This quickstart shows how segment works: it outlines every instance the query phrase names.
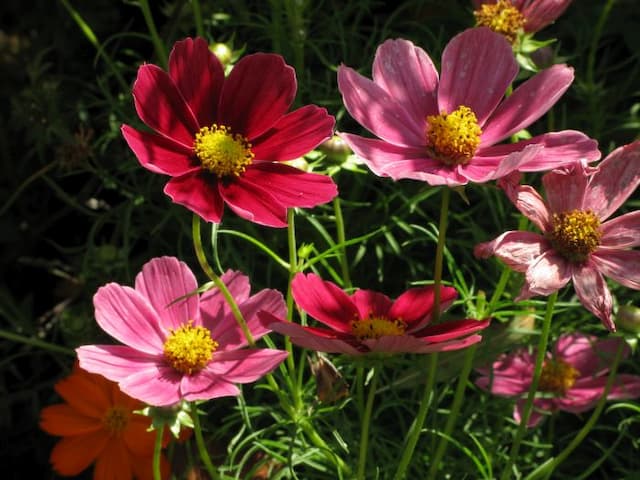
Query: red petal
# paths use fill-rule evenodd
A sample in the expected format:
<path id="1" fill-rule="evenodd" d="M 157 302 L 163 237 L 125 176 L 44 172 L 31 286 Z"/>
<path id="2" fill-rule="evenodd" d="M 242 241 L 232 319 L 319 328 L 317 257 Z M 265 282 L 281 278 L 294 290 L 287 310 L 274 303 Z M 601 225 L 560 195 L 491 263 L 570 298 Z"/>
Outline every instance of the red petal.
<path id="1" fill-rule="evenodd" d="M 214 177 L 201 172 L 172 178 L 165 186 L 164 191 L 173 201 L 186 207 L 207 221 L 217 223 L 221 221 L 224 205 L 218 189 L 218 181 Z"/>
<path id="2" fill-rule="evenodd" d="M 229 207 L 239 216 L 255 223 L 267 226 L 283 228 L 287 226 L 286 216 L 287 212 L 287 206 L 283 204 L 266 188 L 250 181 L 245 181 L 246 171 L 245 175 L 227 184 L 220 183 L 220 194 Z"/>

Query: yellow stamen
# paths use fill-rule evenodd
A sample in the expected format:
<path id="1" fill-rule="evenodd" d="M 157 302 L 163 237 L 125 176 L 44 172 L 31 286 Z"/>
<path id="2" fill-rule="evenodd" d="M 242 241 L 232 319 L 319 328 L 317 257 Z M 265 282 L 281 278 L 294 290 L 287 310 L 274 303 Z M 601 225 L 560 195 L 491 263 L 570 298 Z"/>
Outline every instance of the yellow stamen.
<path id="1" fill-rule="evenodd" d="M 352 334 L 360 341 L 368 339 L 377 339 L 383 336 L 399 336 L 404 334 L 406 329 L 406 324 L 398 319 L 390 319 L 379 317 L 369 317 L 365 319 L 357 319 L 351 322 Z"/>
<path id="2" fill-rule="evenodd" d="M 499 0 L 494 4 L 484 4 L 477 10 L 473 12 L 476 19 L 476 26 L 485 26 L 502 35 L 513 45 L 516 41 L 518 32 L 523 29 L 526 19 L 520 11 L 508 0 Z"/>
<path id="3" fill-rule="evenodd" d="M 128 425 L 130 412 L 122 406 L 114 405 L 108 409 L 102 419 L 103 424 L 106 430 L 113 435 L 118 435 L 122 433 Z"/>
<path id="4" fill-rule="evenodd" d="M 427 132 L 426 132 L 428 151 L 431 157 L 447 165 L 464 165 L 470 161 L 480 143 L 480 137 L 482 133 L 475 114 L 470 108 L 463 105 L 459 107 L 454 111 L 448 114 L 444 112 L 438 115 L 427 116 Z"/>
<path id="5" fill-rule="evenodd" d="M 546 360 L 543 366 L 539 382 L 539 390 L 545 392 L 549 392 L 564 396 L 568 390 L 573 386 L 580 372 L 574 367 L 565 361 L 559 360 Z"/>
<path id="6" fill-rule="evenodd" d="M 588 257 L 592 253 L 596 250 L 600 243 L 601 236 L 600 227 L 600 221 L 596 215 L 590 210 L 573 210 L 568 212 L 556 213 L 553 214 L 551 231 L 548 233 L 548 237 L 554 249 L 562 256 L 571 262 L 578 263 L 584 262 Z"/>
<path id="7" fill-rule="evenodd" d="M 218 347 L 218 343 L 211 338 L 210 332 L 207 328 L 200 326 L 194 327 L 192 320 L 175 330 L 172 330 L 164 345 L 164 355 L 169 364 L 176 370 L 184 374 L 189 375 L 196 373 L 203 369 L 208 363 L 212 359 L 213 353 Z"/>
<path id="8" fill-rule="evenodd" d="M 214 124 L 210 127 L 202 127 L 195 136 L 194 151 L 203 168 L 214 174 L 220 178 L 241 175 L 252 162 L 255 154 L 250 150 L 252 146 L 245 137 L 239 134 L 232 134 L 228 127 Z"/>

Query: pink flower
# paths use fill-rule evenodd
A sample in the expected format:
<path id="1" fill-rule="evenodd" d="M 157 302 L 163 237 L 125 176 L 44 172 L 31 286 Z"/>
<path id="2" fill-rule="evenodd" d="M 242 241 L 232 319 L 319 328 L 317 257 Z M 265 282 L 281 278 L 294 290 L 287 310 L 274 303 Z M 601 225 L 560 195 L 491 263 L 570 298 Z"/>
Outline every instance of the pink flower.
<path id="1" fill-rule="evenodd" d="M 286 358 L 287 352 L 269 349 L 243 349 L 247 342 L 221 293 L 217 289 L 207 291 L 199 297 L 195 292 L 198 286 L 194 275 L 184 263 L 173 257 L 160 257 L 147 262 L 137 276 L 134 288 L 111 283 L 100 288 L 94 297 L 96 320 L 103 330 L 125 345 L 95 345 L 78 347 L 77 352 L 81 368 L 118 383 L 121 390 L 132 397 L 156 406 L 172 405 L 183 399 L 191 401 L 239 395 L 240 391 L 234 383 L 250 383 L 271 371 Z M 276 315 L 284 315 L 285 307 L 282 295 L 274 290 L 263 290 L 251 297 L 248 277 L 238 272 L 229 271 L 221 277 L 235 299 L 254 338 L 258 339 L 269 331 L 258 322 L 257 313 L 263 311 Z"/>
<path id="2" fill-rule="evenodd" d="M 294 299 L 300 308 L 329 328 L 308 327 L 281 320 L 269 312 L 261 312 L 259 315 L 264 324 L 274 331 L 291 337 L 292 342 L 302 347 L 317 351 L 332 353 L 342 353 L 355 356 L 370 353 L 427 353 L 460 349 L 481 341 L 481 336 L 474 333 L 488 326 L 489 320 L 478 321 L 469 319 L 443 322 L 437 325 L 429 325 L 434 301 L 434 290 L 432 286 L 409 289 L 393 302 L 385 295 L 371 290 L 358 290 L 350 296 L 332 282 L 324 281 L 318 276 L 311 273 L 306 275 L 299 273 L 293 279 L 291 288 Z M 442 287 L 441 310 L 447 308 L 458 294 L 453 287 Z"/>
<path id="3" fill-rule="evenodd" d="M 133 90 L 136 111 L 144 123 L 158 134 L 142 132 L 123 124 L 122 132 L 126 141 L 144 167 L 154 172 L 172 176 L 164 190 L 173 201 L 186 207 L 208 221 L 220 223 L 225 203 L 241 217 L 259 224 L 276 227 L 286 227 L 286 209 L 293 207 L 311 207 L 330 201 L 338 192 L 330 177 L 305 172 L 282 163 L 307 153 L 332 135 L 334 120 L 324 109 L 310 104 L 289 113 L 297 88 L 294 70 L 279 55 L 259 53 L 245 56 L 235 66 L 226 79 L 222 65 L 202 38 L 188 39 L 175 43 L 169 59 L 169 71 L 165 72 L 155 65 L 140 66 Z"/>
<path id="4" fill-rule="evenodd" d="M 552 354 L 547 354 L 542 370 L 538 392 L 545 394 L 534 399 L 534 408 L 527 426 L 532 427 L 539 424 L 543 417 L 543 412 L 553 412 L 558 410 L 579 413 L 592 409 L 601 397 L 607 380 L 608 366 L 612 361 L 619 347 L 623 348 L 623 359 L 629 355 L 630 350 L 622 338 L 614 337 L 602 339 L 580 333 L 560 335 Z M 503 354 L 493 364 L 491 368 L 478 369 L 482 376 L 475 381 L 477 386 L 499 396 L 518 398 L 514 410 L 514 418 L 519 424 L 532 380 L 536 353 L 521 349 L 507 355 Z M 640 375 L 618 374 L 614 384 L 607 397 L 611 400 L 629 399 L 640 397 Z"/>
<path id="5" fill-rule="evenodd" d="M 472 0 L 476 9 L 474 13 L 478 25 L 486 26 L 499 33 L 505 35 L 511 42 L 519 28 L 527 33 L 534 33 L 554 22 L 568 7 L 572 0 Z"/>
<path id="6" fill-rule="evenodd" d="M 640 251 L 630 249 L 640 245 L 640 211 L 633 211 L 607 221 L 608 217 L 623 204 L 640 183 L 640 141 L 615 149 L 595 170 L 580 162 L 545 174 L 542 178 L 546 193 L 546 203 L 531 186 L 513 184 L 509 180 L 501 183 L 514 205 L 541 230 L 542 234 L 523 231 L 507 231 L 492 241 L 476 245 L 474 252 L 476 256 L 484 258 L 495 255 L 516 271 L 525 273 L 525 283 L 517 299 L 525 299 L 535 295 L 547 295 L 563 287 L 572 279 L 577 296 L 585 307 L 600 319 L 608 329 L 614 331 L 615 326 L 611 318 L 612 298 L 603 274 L 629 288 L 640 290 Z"/>
<path id="7" fill-rule="evenodd" d="M 503 96 L 519 71 L 509 43 L 503 37 L 484 27 L 467 30 L 454 37 L 445 48 L 442 58 L 441 79 L 427 53 L 407 40 L 388 40 L 378 47 L 373 64 L 373 80 L 367 79 L 343 64 L 338 71 L 338 85 L 348 112 L 364 127 L 380 139 L 370 139 L 347 133 L 339 134 L 376 175 L 398 179 L 407 178 L 425 181 L 432 185 L 454 186 L 497 179 L 513 171 L 543 171 L 584 158 L 590 161 L 600 158 L 597 143 L 580 132 L 570 130 L 548 133 L 512 144 L 496 144 L 533 123 L 552 107 L 573 81 L 573 70 L 565 65 L 555 65 L 539 73 L 519 86 L 508 98 Z"/>

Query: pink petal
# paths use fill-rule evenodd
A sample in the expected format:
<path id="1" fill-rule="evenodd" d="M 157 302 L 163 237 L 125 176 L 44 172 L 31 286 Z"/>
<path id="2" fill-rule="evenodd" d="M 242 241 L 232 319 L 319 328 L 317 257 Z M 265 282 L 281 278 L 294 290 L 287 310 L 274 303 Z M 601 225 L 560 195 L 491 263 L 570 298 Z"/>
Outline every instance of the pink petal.
<path id="1" fill-rule="evenodd" d="M 415 46 L 412 42 L 402 39 L 390 39 L 381 44 L 377 49 L 372 69 L 373 81 L 388 93 L 396 102 L 400 103 L 416 124 L 422 124 L 427 115 L 439 114 L 437 103 L 438 73 L 429 56 L 420 48 Z"/>
<path id="2" fill-rule="evenodd" d="M 223 321 L 226 314 L 231 314 L 231 310 L 226 300 L 218 288 L 215 287 L 204 292 L 200 298 L 200 309 L 203 325 L 212 330 L 219 322 Z M 227 270 L 221 277 L 222 281 L 237 304 L 241 304 L 249 298 L 250 290 L 250 286 L 249 277 L 238 271 Z"/>
<path id="3" fill-rule="evenodd" d="M 169 367 L 154 366 L 154 367 L 139 371 L 124 379 L 119 384 L 121 390 L 128 395 L 144 402 L 152 406 L 168 406 L 176 404 L 182 399 L 179 389 L 181 380 L 183 375 Z"/>
<path id="4" fill-rule="evenodd" d="M 532 428 L 539 425 L 546 415 L 541 412 L 554 412 L 557 408 L 553 400 L 539 398 L 534 400 L 534 407 L 530 415 L 527 425 L 528 428 Z M 521 423 L 523 413 L 526 399 L 520 399 L 515 404 L 513 417 L 517 424 Z"/>
<path id="5" fill-rule="evenodd" d="M 377 339 L 371 339 L 363 340 L 362 343 L 368 347 L 371 352 L 391 354 L 398 353 L 406 353 L 425 354 L 446 351 L 458 350 L 467 347 L 480 341 L 481 337 L 478 335 L 472 335 L 463 339 L 459 339 L 454 341 L 436 342 L 432 343 L 422 338 L 418 338 L 411 335 L 400 335 L 398 336 L 384 336 Z"/>
<path id="6" fill-rule="evenodd" d="M 121 128 L 122 133 L 127 143 L 136 156 L 141 165 L 152 172 L 174 176 L 181 175 L 201 168 L 192 161 L 193 153 L 191 149 L 173 141 L 169 138 L 153 134 L 138 131 L 127 125 L 123 125 Z"/>
<path id="7" fill-rule="evenodd" d="M 584 163 L 576 162 L 569 166 L 554 170 L 545 174 L 542 179 L 550 212 L 557 213 L 583 209 L 584 199 L 589 177 Z"/>
<path id="8" fill-rule="evenodd" d="M 640 209 L 620 216 L 610 220 L 602 224 L 600 229 L 601 233 L 601 246 L 611 248 L 628 248 L 635 247 L 640 245 Z"/>
<path id="9" fill-rule="evenodd" d="M 252 222 L 266 226 L 282 228 L 287 226 L 286 216 L 287 212 L 287 205 L 283 205 L 267 188 L 257 184 L 250 180 L 246 181 L 243 175 L 235 180 L 226 184 L 221 182 L 219 186 L 220 194 L 229 207 L 239 216 Z"/>
<path id="10" fill-rule="evenodd" d="M 612 305 L 612 297 L 604 279 L 593 264 L 587 263 L 576 268 L 573 273 L 573 282 L 576 293 L 581 302 L 588 310 L 601 319 L 604 326 L 611 331 L 615 331 L 615 326 L 611 317 Z"/>
<path id="11" fill-rule="evenodd" d="M 526 272 L 525 279 L 528 290 L 532 293 L 539 295 L 548 295 L 558 290 L 566 285 L 571 278 L 572 274 L 572 269 L 571 264 L 552 250 L 547 250 L 530 265 Z"/>
<path id="12" fill-rule="evenodd" d="M 485 328 L 489 325 L 489 320 L 484 320 L 467 319 L 461 320 L 446 321 L 437 325 L 430 325 L 413 334 L 425 341 L 433 343 L 445 342 L 477 332 Z"/>
<path id="13" fill-rule="evenodd" d="M 218 102 L 224 79 L 224 71 L 220 62 L 214 54 L 209 50 L 207 42 L 202 38 L 188 38 L 175 43 L 169 57 L 169 75 L 175 84 L 194 114 L 200 126 L 210 126 L 215 121 Z"/>
<path id="14" fill-rule="evenodd" d="M 308 153 L 321 143 L 331 137 L 335 121 L 334 117 L 328 114 L 326 109 L 311 105 L 307 105 L 283 116 L 277 121 L 273 127 L 259 137 L 250 140 L 252 144 L 252 150 L 257 160 L 280 161 L 295 159 Z"/>
<path id="15" fill-rule="evenodd" d="M 216 375 L 212 375 L 205 370 L 196 375 L 184 376 L 180 386 L 180 393 L 183 398 L 189 401 L 208 400 L 215 398 L 234 396 L 238 396 L 242 393 L 237 386 L 227 381 Z"/>
<path id="16" fill-rule="evenodd" d="M 389 297 L 381 293 L 369 290 L 357 290 L 351 297 L 351 299 L 357 308 L 361 319 L 365 319 L 368 317 L 379 317 L 391 319 L 398 318 L 394 316 L 391 316 L 389 311 L 392 306 L 392 302 Z"/>
<path id="17" fill-rule="evenodd" d="M 136 111 L 144 123 L 161 134 L 172 139 L 189 149 L 193 146 L 194 136 L 199 128 L 196 118 L 168 74 L 155 65 L 145 64 L 139 68 L 137 78 L 133 86 L 133 94 Z"/>
<path id="18" fill-rule="evenodd" d="M 640 184 L 640 140 L 636 142 L 617 148 L 600 163 L 597 171 L 593 174 L 585 197 L 584 208 L 592 210 L 602 220 L 606 219 L 621 206 Z"/>
<path id="19" fill-rule="evenodd" d="M 327 175 L 308 173 L 302 170 L 284 164 L 263 162 L 254 164 L 243 174 L 241 182 L 246 185 L 250 184 L 258 188 L 264 188 L 275 198 L 278 203 L 287 207 L 298 207 L 309 208 L 329 202 L 337 195 L 337 187 L 331 178 Z"/>
<path id="20" fill-rule="evenodd" d="M 504 191 L 507 196 L 520 212 L 530 220 L 543 232 L 547 232 L 550 228 L 552 219 L 551 214 L 545 202 L 539 194 L 531 186 L 515 184 L 510 181 L 505 181 L 498 183 Z"/>
<path id="21" fill-rule="evenodd" d="M 218 189 L 219 187 L 219 182 L 215 176 L 214 176 L 201 171 L 173 178 L 166 184 L 164 191 L 174 202 L 184 206 L 201 217 L 206 221 L 216 223 L 220 223 L 222 217 L 224 204 Z"/>
<path id="22" fill-rule="evenodd" d="M 258 53 L 245 56 L 239 61 L 235 65 L 224 84 L 219 105 L 218 123 L 230 127 L 233 133 L 239 133 L 251 140 L 261 135 L 274 126 L 287 111 L 293 102 L 296 94 L 297 86 L 294 69 L 285 63 L 283 57 L 275 54 Z"/>
<path id="23" fill-rule="evenodd" d="M 520 2 L 524 4 L 521 10 L 526 20 L 524 31 L 533 33 L 540 30 L 555 21 L 567 8 L 570 4 L 572 0 L 549 0 L 547 1 L 538 1 Z"/>
<path id="24" fill-rule="evenodd" d="M 268 325 L 274 331 L 282 335 L 289 336 L 292 342 L 300 347 L 315 351 L 330 353 L 339 353 L 356 356 L 360 355 L 364 352 L 362 352 L 344 340 L 339 338 L 329 338 L 316 335 L 312 333 L 308 327 L 303 327 L 297 324 L 289 322 L 275 322 Z"/>
<path id="25" fill-rule="evenodd" d="M 533 262 L 549 249 L 550 245 L 545 238 L 538 234 L 522 231 L 508 231 L 498 237 L 492 241 L 479 244 L 474 248 L 474 255 L 479 258 L 487 258 L 494 255 L 504 262 L 512 269 L 519 272 L 525 272 Z"/>
<path id="26" fill-rule="evenodd" d="M 288 352 L 274 349 L 243 349 L 239 350 L 220 352 L 215 352 L 213 360 L 207 366 L 205 370 L 208 374 L 218 376 L 228 382 L 239 383 L 244 384 L 253 382 L 275 369 L 280 363 L 286 359 Z"/>
<path id="27" fill-rule="evenodd" d="M 615 249 L 601 248 L 591 255 L 591 260 L 593 264 L 598 271 L 606 276 L 627 287 L 636 290 L 640 290 L 640 250 L 621 250 Z"/>
<path id="28" fill-rule="evenodd" d="M 617 337 L 613 337 L 598 339 L 597 337 L 576 332 L 576 333 L 565 334 L 560 336 L 554 348 L 554 357 L 562 360 L 568 363 L 580 372 L 580 378 L 584 378 L 604 374 L 613 360 L 618 348 L 623 347 L 623 359 L 629 355 L 630 350 L 624 339 Z"/>
<path id="29" fill-rule="evenodd" d="M 488 391 L 495 395 L 509 397 L 518 396 L 527 392 L 530 386 L 533 370 L 533 363 L 526 363 L 524 370 L 521 365 L 517 364 L 513 368 L 510 364 L 514 355 L 504 356 L 502 360 L 508 363 L 505 365 L 499 364 L 491 370 L 488 370 L 485 375 L 478 378 L 475 383 L 478 387 Z"/>
<path id="30" fill-rule="evenodd" d="M 162 352 L 166 333 L 160 322 L 156 312 L 152 308 L 147 299 L 134 289 L 114 283 L 111 283 L 99 288 L 93 299 L 96 321 L 104 331 L 119 341 L 139 351 L 152 355 Z"/>
<path id="31" fill-rule="evenodd" d="M 640 376 L 627 374 L 617 374 L 614 385 L 606 399 L 612 400 L 633 399 L 640 397 Z"/>
<path id="32" fill-rule="evenodd" d="M 155 368 L 160 365 L 164 364 L 164 357 L 161 351 L 156 355 L 149 355 L 138 351 L 128 346 L 114 345 L 89 345 L 78 347 L 76 350 L 81 368 L 89 372 L 96 373 L 114 382 L 120 382 L 139 371 Z"/>
<path id="33" fill-rule="evenodd" d="M 145 264 L 135 280 L 135 288 L 142 296 L 146 298 L 159 316 L 161 324 L 165 331 L 178 328 L 190 320 L 194 320 L 199 324 L 198 296 L 196 292 L 198 285 L 194 275 L 185 263 L 174 257 L 161 257 L 153 259 Z M 186 298 L 176 302 L 177 298 L 191 295 Z"/>
<path id="34" fill-rule="evenodd" d="M 525 166 L 535 162 L 537 157 L 542 153 L 544 149 L 541 145 L 528 145 L 521 151 L 515 151 L 504 157 L 491 159 L 483 157 L 474 157 L 467 165 L 459 165 L 457 168 L 461 175 L 465 177 L 470 181 L 477 183 L 481 183 L 501 178 L 515 171 L 520 170 Z"/>
<path id="35" fill-rule="evenodd" d="M 424 286 L 426 287 L 413 288 L 406 291 L 395 300 L 389 311 L 389 317 L 400 319 L 408 325 L 408 332 L 414 332 L 427 324 L 431 321 L 433 308 L 434 304 L 435 290 L 434 286 Z M 456 289 L 452 287 L 442 286 L 440 289 L 440 310 L 443 311 L 449 307 L 457 297 L 457 293 Z"/>
<path id="36" fill-rule="evenodd" d="M 462 105 L 469 107 L 475 114 L 479 123 L 482 127 L 503 97 L 506 91 L 518 72 L 518 66 L 513 56 L 512 47 L 504 37 L 485 27 L 468 29 L 454 37 L 445 48 L 442 56 L 441 77 L 438 93 L 439 111 L 450 113 Z"/>
<path id="37" fill-rule="evenodd" d="M 416 147 L 426 145 L 426 116 L 417 120 L 404 108 L 403 104 L 391 96 L 385 89 L 348 67 L 341 65 L 338 69 L 338 87 L 342 95 L 346 109 L 354 119 L 368 130 L 386 142 L 399 146 L 409 146 Z"/>
<path id="38" fill-rule="evenodd" d="M 573 69 L 564 65 L 555 65 L 540 72 L 516 88 L 511 95 L 504 100 L 496 109 L 483 127 L 482 140 L 483 144 L 494 144 L 525 128 L 535 122 L 555 104 L 571 84 L 574 78 Z"/>
<path id="39" fill-rule="evenodd" d="M 312 273 L 306 274 L 297 273 L 291 283 L 291 289 L 293 297 L 299 308 L 305 311 L 312 317 L 334 330 L 344 333 L 351 333 L 350 322 L 359 317 L 359 312 L 353 301 L 345 292 L 332 282 L 324 281 L 318 276 Z"/>

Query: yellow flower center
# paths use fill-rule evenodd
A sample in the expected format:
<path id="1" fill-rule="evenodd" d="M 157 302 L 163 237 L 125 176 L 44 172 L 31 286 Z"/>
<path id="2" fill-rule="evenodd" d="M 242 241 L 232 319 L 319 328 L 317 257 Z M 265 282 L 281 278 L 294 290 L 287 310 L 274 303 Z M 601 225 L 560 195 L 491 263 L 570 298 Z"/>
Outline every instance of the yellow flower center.
<path id="1" fill-rule="evenodd" d="M 546 360 L 543 365 L 538 388 L 541 391 L 554 393 L 560 395 L 565 395 L 568 390 L 573 386 L 577 377 L 581 374 L 578 370 L 568 363 L 562 360 Z"/>
<path id="2" fill-rule="evenodd" d="M 130 412 L 122 406 L 116 405 L 110 407 L 102 418 L 102 422 L 106 430 L 113 435 L 118 435 L 122 433 L 128 425 Z"/>
<path id="3" fill-rule="evenodd" d="M 427 149 L 432 158 L 436 159 L 449 166 L 469 163 L 480 143 L 480 138 L 482 131 L 478 123 L 476 115 L 470 108 L 463 105 L 459 107 L 454 111 L 448 114 L 445 112 L 438 115 L 431 115 L 427 117 Z"/>
<path id="4" fill-rule="evenodd" d="M 210 127 L 202 127 L 195 136 L 194 151 L 203 168 L 214 174 L 220 178 L 241 175 L 252 162 L 255 154 L 250 150 L 252 146 L 245 137 L 239 134 L 232 134 L 228 127 L 214 124 Z"/>
<path id="5" fill-rule="evenodd" d="M 196 373 L 203 369 L 208 363 L 212 359 L 213 353 L 218 347 L 218 343 L 211 338 L 210 332 L 207 328 L 200 326 L 194 327 L 192 320 L 175 330 L 172 330 L 164 345 L 164 355 L 169 364 L 176 370 L 184 374 L 189 375 Z"/>
<path id="6" fill-rule="evenodd" d="M 357 319 L 351 322 L 352 334 L 360 341 L 368 339 L 377 339 L 383 336 L 399 336 L 404 334 L 406 329 L 406 324 L 397 318 L 392 320 L 381 317 L 369 317 L 365 319 Z"/>
<path id="7" fill-rule="evenodd" d="M 518 32 L 524 27 L 526 20 L 522 13 L 508 0 L 499 0 L 494 4 L 483 4 L 478 10 L 474 11 L 477 26 L 484 26 L 488 27 L 495 32 L 504 36 L 510 43 L 514 44 L 517 38 Z"/>
<path id="8" fill-rule="evenodd" d="M 585 261 L 591 253 L 595 251 L 600 243 L 601 235 L 599 218 L 590 210 L 573 210 L 568 212 L 556 213 L 553 214 L 551 231 L 548 233 L 548 237 L 554 249 L 562 256 L 571 262 L 578 263 Z"/>

